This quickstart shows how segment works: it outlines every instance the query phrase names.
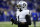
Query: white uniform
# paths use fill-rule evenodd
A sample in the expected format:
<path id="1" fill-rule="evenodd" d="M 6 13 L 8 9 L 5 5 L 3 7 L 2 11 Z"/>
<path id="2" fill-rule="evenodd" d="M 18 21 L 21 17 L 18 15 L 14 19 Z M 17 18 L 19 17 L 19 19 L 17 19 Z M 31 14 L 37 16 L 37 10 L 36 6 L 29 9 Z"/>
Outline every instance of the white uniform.
<path id="1" fill-rule="evenodd" d="M 18 15 L 19 17 L 19 21 L 22 22 L 26 22 L 25 16 L 28 15 L 29 15 L 29 10 L 24 10 L 20 12 L 19 10 L 17 11 L 16 12 L 16 17 L 18 22 Z"/>
<path id="2" fill-rule="evenodd" d="M 29 15 L 29 10 L 27 10 L 27 8 L 28 4 L 24 1 L 20 1 L 17 5 L 18 10 L 16 12 L 16 17 L 18 22 L 18 15 L 19 17 L 19 22 L 26 22 L 25 16 L 28 15 Z M 22 11 L 21 12 L 19 11 L 21 8 Z"/>

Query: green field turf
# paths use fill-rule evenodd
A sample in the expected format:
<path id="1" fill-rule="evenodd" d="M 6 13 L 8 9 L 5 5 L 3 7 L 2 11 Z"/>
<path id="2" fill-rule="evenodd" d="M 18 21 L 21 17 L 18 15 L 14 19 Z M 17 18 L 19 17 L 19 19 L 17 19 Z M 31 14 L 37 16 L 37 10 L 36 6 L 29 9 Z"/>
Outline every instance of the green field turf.
<path id="1" fill-rule="evenodd" d="M 0 22 L 0 27 L 18 27 L 18 26 L 14 24 L 12 25 L 11 26 L 11 22 Z M 40 27 L 40 22 L 36 22 L 36 27 Z M 34 27 L 33 22 L 32 25 L 28 26 L 30 27 Z"/>

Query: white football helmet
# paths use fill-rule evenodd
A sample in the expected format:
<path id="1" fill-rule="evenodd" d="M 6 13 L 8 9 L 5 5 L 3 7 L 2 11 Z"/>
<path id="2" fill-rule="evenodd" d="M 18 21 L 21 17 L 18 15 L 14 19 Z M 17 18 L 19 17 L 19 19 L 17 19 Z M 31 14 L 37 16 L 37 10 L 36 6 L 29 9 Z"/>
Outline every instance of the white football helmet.
<path id="1" fill-rule="evenodd" d="M 27 9 L 27 3 L 24 1 L 20 1 L 19 4 L 18 2 L 16 7 L 19 9 L 21 8 L 23 11 L 23 9 Z"/>

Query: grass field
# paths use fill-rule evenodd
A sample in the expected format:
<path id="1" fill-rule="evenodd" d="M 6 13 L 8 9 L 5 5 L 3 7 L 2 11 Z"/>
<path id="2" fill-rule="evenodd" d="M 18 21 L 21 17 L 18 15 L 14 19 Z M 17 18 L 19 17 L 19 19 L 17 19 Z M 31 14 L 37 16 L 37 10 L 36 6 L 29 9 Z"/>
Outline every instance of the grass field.
<path id="1" fill-rule="evenodd" d="M 14 24 L 12 25 L 11 26 L 11 22 L 0 22 L 0 27 L 18 27 L 18 26 Z M 40 22 L 36 22 L 36 27 L 40 27 Z M 28 26 L 30 27 L 34 27 L 33 23 L 32 21 L 32 25 Z"/>

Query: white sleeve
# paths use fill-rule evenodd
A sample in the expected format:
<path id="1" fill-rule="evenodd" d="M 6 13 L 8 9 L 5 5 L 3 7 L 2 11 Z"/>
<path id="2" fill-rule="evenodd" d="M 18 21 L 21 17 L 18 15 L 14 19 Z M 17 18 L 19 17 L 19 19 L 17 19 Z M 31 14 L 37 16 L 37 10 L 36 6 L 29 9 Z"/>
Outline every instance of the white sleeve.
<path id="1" fill-rule="evenodd" d="M 18 17 L 17 12 L 16 10 L 16 18 L 18 22 Z"/>

